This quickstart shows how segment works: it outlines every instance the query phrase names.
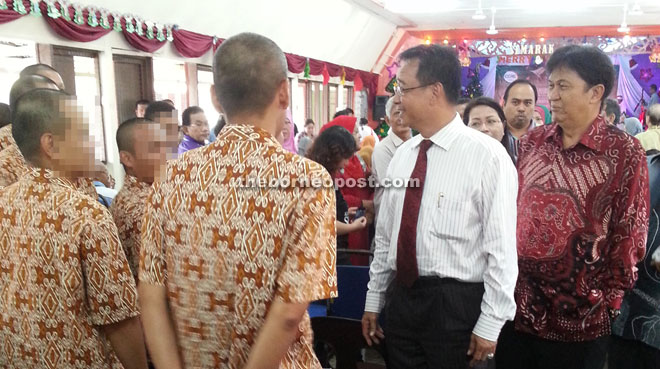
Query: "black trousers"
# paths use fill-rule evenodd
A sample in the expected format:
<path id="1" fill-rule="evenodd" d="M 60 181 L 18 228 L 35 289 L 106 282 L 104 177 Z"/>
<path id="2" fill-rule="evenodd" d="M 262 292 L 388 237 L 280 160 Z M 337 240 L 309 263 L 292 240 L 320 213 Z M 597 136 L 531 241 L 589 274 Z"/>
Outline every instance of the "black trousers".
<path id="1" fill-rule="evenodd" d="M 605 365 L 609 341 L 609 337 L 602 337 L 592 341 L 578 342 L 559 342 L 547 340 L 529 334 L 518 332 L 514 330 L 513 322 L 507 322 L 501 332 L 496 351 L 495 360 L 497 369 L 603 369 Z"/>
<path id="2" fill-rule="evenodd" d="M 472 331 L 481 313 L 481 303 L 484 291 L 483 283 L 465 283 L 450 279 L 421 277 L 411 288 L 404 287 L 394 281 L 388 294 L 388 300 L 384 310 L 386 343 L 388 355 L 388 369 L 468 369 L 471 358 L 467 356 Z M 483 362 L 482 369 L 489 363 Z"/>
<path id="3" fill-rule="evenodd" d="M 608 363 L 608 369 L 660 369 L 660 350 L 654 347 L 649 346 L 639 341 L 629 340 L 613 335 L 611 340 Z"/>

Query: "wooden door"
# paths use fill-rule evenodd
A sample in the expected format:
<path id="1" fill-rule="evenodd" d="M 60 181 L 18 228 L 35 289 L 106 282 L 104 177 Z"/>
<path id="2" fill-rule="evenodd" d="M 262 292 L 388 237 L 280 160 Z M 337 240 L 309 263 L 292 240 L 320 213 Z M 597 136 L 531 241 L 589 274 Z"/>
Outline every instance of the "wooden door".
<path id="1" fill-rule="evenodd" d="M 117 103 L 119 122 L 123 122 L 128 119 L 135 117 L 135 103 L 142 99 L 153 100 L 154 93 L 153 88 L 153 81 L 151 59 L 144 57 L 138 57 L 119 55 L 113 56 L 114 64 L 116 91 Z"/>

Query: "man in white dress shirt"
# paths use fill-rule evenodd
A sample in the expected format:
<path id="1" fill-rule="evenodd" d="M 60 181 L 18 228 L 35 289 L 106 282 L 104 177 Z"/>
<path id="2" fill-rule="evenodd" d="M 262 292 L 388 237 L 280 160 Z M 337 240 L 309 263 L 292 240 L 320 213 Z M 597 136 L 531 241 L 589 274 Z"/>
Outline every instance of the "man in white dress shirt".
<path id="1" fill-rule="evenodd" d="M 460 64 L 453 50 L 445 47 L 420 45 L 401 53 L 395 102 L 403 121 L 421 134 L 400 145 L 386 173 L 389 179 L 410 179 L 410 183 L 419 182 L 420 187 L 386 188 L 382 199 L 376 234 L 375 256 L 371 266 L 362 332 L 369 345 L 387 336 L 388 368 L 464 368 L 477 365 L 483 366 L 493 356 L 500 331 L 505 322 L 514 318 L 516 308 L 513 293 L 517 277 L 516 218 L 517 175 L 510 158 L 499 142 L 464 125 L 455 110 L 460 88 Z M 378 325 L 378 316 L 382 309 L 385 314 L 385 332 Z"/>
<path id="2" fill-rule="evenodd" d="M 372 156 L 372 174 L 376 183 L 383 181 L 386 175 L 388 166 L 397 149 L 406 141 L 412 137 L 411 130 L 399 117 L 398 111 L 394 112 L 394 96 L 387 101 L 386 108 L 386 114 L 385 121 L 390 127 L 388 134 L 384 139 L 376 144 Z M 375 189 L 374 203 L 376 215 L 377 216 L 381 199 L 385 188 L 381 185 Z"/>

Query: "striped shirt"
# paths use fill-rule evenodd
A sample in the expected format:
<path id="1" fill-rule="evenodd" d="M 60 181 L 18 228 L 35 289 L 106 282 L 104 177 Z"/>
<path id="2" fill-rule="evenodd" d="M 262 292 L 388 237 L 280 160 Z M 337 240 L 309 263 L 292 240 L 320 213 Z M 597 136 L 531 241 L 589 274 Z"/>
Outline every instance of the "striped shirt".
<path id="1" fill-rule="evenodd" d="M 419 275 L 454 279 L 465 282 L 484 282 L 485 290 L 481 306 L 481 313 L 473 333 L 485 339 L 495 342 L 505 321 L 514 319 L 516 308 L 513 294 L 518 273 L 516 246 L 516 220 L 517 174 L 510 158 L 501 143 L 484 134 L 465 126 L 457 114 L 452 121 L 429 139 L 434 143 L 427 153 L 428 165 L 418 223 L 416 251 Z M 380 312 L 385 302 L 385 291 L 395 277 L 397 242 L 406 188 L 386 188 L 382 200 L 375 240 L 375 255 L 371 267 L 365 311 Z M 410 178 L 423 136 L 417 135 L 399 147 L 387 171 L 387 177 L 394 180 Z"/>

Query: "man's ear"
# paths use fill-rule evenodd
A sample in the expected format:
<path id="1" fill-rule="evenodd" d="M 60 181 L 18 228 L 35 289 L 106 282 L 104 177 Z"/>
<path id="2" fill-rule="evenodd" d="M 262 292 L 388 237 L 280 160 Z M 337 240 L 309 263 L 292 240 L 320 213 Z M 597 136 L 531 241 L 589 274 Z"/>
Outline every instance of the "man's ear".
<path id="1" fill-rule="evenodd" d="M 135 163 L 135 159 L 133 155 L 130 153 L 126 151 L 121 151 L 119 152 L 120 162 L 127 168 L 134 168 Z"/>
<path id="2" fill-rule="evenodd" d="M 601 104 L 605 90 L 605 89 L 604 85 L 600 84 L 599 84 L 592 87 L 591 90 L 590 102 L 595 103 Z"/>
<path id="3" fill-rule="evenodd" d="M 52 133 L 45 133 L 41 136 L 40 141 L 40 154 L 44 155 L 46 158 L 51 159 L 53 158 L 54 150 L 54 139 Z"/>
<path id="4" fill-rule="evenodd" d="M 187 135 L 189 134 L 188 132 L 188 128 L 190 127 L 183 125 L 181 127 L 182 132 Z"/>
<path id="5" fill-rule="evenodd" d="M 289 107 L 290 103 L 289 84 L 288 79 L 285 79 L 280 85 L 277 95 L 279 107 L 283 109 L 287 109 Z"/>
<path id="6" fill-rule="evenodd" d="M 210 91 L 212 103 L 214 107 L 217 111 L 219 113 L 224 114 L 223 108 L 222 107 L 219 101 L 218 101 L 215 89 L 215 85 L 214 84 L 210 86 Z"/>

